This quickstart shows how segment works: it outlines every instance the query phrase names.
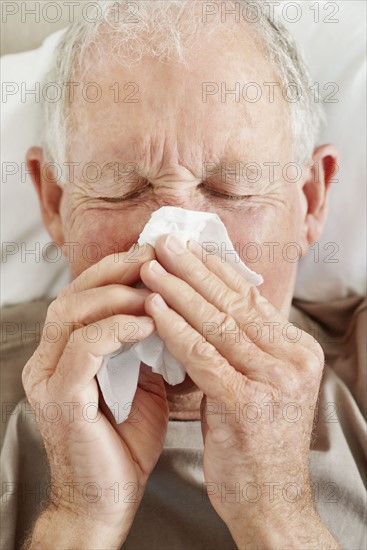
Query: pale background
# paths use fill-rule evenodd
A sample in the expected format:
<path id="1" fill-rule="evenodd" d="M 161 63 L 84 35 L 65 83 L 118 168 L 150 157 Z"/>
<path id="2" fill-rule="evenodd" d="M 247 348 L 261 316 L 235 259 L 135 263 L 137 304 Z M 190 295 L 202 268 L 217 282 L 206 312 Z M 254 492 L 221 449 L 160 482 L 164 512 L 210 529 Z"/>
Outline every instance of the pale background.
<path id="1" fill-rule="evenodd" d="M 296 0 L 280 0 L 278 14 L 288 5 L 298 4 L 302 11 L 300 22 L 286 24 L 305 56 L 314 82 L 319 83 L 321 91 L 326 83 L 336 83 L 339 89 L 336 102 L 324 103 L 328 121 L 320 136 L 319 143 L 335 143 L 341 155 L 340 171 L 331 196 L 329 215 L 325 229 L 320 241 L 301 262 L 294 297 L 313 302 L 322 302 L 340 299 L 355 293 L 364 295 L 366 291 L 366 188 L 365 184 L 366 162 L 366 63 L 366 0 Z M 9 256 L 2 263 L 0 301 L 2 305 L 12 305 L 45 297 L 53 298 L 69 280 L 67 262 L 52 263 L 42 258 L 29 256 L 23 261 L 22 250 L 33 250 L 36 245 L 47 248 L 50 238 L 42 223 L 37 198 L 29 177 L 23 182 L 17 172 L 1 185 L 1 239 L 19 248 L 20 252 Z M 88 0 L 58 0 L 20 1 L 0 0 L 1 16 L 1 76 L 3 82 L 15 83 L 19 88 L 24 85 L 31 90 L 42 80 L 45 71 L 53 56 L 53 49 L 59 37 L 58 31 L 72 23 L 70 5 L 75 6 L 74 20 L 80 19 L 87 6 L 92 7 L 95 2 Z M 42 132 L 42 118 L 39 103 L 28 97 L 26 103 L 19 92 L 1 102 L 1 163 L 22 166 L 29 146 L 39 145 Z M 326 22 L 333 6 L 338 8 L 334 23 Z M 314 13 L 317 5 L 319 9 L 319 23 L 315 22 Z M 30 13 L 38 9 L 37 17 Z M 287 15 L 294 16 L 294 8 Z"/>
<path id="2" fill-rule="evenodd" d="M 69 15 L 72 14 L 72 7 L 68 8 L 67 2 L 63 0 L 43 0 L 39 1 L 29 0 L 12 1 L 4 0 L 1 2 L 1 55 L 20 52 L 37 48 L 48 35 L 67 26 L 72 22 Z M 75 2 L 74 20 L 80 19 L 84 4 L 91 4 L 90 0 L 80 0 Z M 39 20 L 36 22 L 36 16 L 32 16 L 29 12 L 37 10 L 36 4 L 40 5 L 36 15 L 40 14 Z M 57 4 L 60 8 L 55 8 Z"/>

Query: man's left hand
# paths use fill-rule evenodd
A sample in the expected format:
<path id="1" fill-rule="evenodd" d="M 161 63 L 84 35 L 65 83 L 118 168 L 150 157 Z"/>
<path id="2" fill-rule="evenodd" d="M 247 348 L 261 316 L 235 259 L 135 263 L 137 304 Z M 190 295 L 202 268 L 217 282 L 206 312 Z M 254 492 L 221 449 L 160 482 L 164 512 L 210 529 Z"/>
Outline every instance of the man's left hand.
<path id="1" fill-rule="evenodd" d="M 270 545 L 269 532 L 273 531 L 273 540 L 283 545 L 288 536 L 296 545 L 299 537 L 307 548 L 302 530 L 322 525 L 313 504 L 308 472 L 308 459 L 315 407 L 324 365 L 324 353 L 314 338 L 293 325 L 229 264 L 216 255 L 209 255 L 196 243 L 190 242 L 187 248 L 171 236 L 164 235 L 157 241 L 155 248 L 157 260 L 146 262 L 141 269 L 140 276 L 145 285 L 155 293 L 146 299 L 145 311 L 154 318 L 157 331 L 169 350 L 184 367 L 192 380 L 204 394 L 201 410 L 204 449 L 203 466 L 207 492 L 213 506 L 230 530 L 237 544 L 250 548 L 254 537 L 263 544 Z M 327 531 L 325 548 L 337 548 Z"/>

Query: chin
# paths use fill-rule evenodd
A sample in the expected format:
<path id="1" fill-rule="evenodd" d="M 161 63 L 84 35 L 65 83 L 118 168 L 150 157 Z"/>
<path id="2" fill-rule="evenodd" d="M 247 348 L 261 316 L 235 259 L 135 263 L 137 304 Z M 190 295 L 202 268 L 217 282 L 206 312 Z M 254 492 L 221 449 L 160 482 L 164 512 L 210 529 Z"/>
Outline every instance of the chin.
<path id="1" fill-rule="evenodd" d="M 198 391 L 198 387 L 196 385 L 186 373 L 186 375 L 184 380 L 182 383 L 174 385 L 175 386 L 168 384 L 165 380 L 164 382 L 167 394 L 175 395 L 178 394 L 186 394 L 190 393 L 194 391 Z"/>

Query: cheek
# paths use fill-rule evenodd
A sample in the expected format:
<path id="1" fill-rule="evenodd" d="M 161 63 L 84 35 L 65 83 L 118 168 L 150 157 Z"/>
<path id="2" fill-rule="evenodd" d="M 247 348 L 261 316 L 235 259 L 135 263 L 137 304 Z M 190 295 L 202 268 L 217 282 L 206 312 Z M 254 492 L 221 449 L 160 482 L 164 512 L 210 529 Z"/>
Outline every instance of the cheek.
<path id="1" fill-rule="evenodd" d="M 211 211 L 219 215 L 226 226 L 231 240 L 239 256 L 249 267 L 263 276 L 265 282 L 258 290 L 280 310 L 288 292 L 292 290 L 298 263 L 298 245 L 300 230 L 300 220 L 302 216 L 296 194 L 287 197 L 287 201 L 267 204 L 241 211 L 228 211 L 218 208 L 210 208 Z M 64 252 L 68 258 L 73 278 L 77 277 L 80 273 L 106 256 L 112 254 L 126 251 L 137 241 L 138 237 L 151 215 L 150 211 L 141 208 L 138 215 L 135 208 L 130 210 L 79 208 L 73 211 L 65 202 L 63 210 L 63 220 L 65 239 Z"/>
<path id="2" fill-rule="evenodd" d="M 245 213 L 234 213 L 229 216 L 221 215 L 237 252 L 241 258 L 250 268 L 263 276 L 265 282 L 259 288 L 260 293 L 279 309 L 283 309 L 285 302 L 291 300 L 298 266 L 301 255 L 301 243 L 300 239 L 301 231 L 301 213 L 298 200 L 289 197 L 289 201 L 284 205 L 265 205 L 257 209 L 249 210 Z"/>
<path id="3" fill-rule="evenodd" d="M 78 214 L 70 225 L 65 221 L 65 238 L 64 252 L 67 256 L 73 278 L 77 277 L 80 273 L 106 256 L 114 253 L 125 252 L 136 242 L 144 226 L 150 217 L 149 213 L 140 215 L 138 220 L 135 211 L 125 211 L 93 209 L 78 213 Z"/>

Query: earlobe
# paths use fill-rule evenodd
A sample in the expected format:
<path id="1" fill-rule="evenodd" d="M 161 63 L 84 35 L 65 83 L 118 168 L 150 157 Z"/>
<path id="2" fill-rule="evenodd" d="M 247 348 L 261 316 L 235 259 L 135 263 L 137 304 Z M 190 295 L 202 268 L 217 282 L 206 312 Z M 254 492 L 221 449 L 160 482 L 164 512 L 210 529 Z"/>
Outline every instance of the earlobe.
<path id="1" fill-rule="evenodd" d="M 337 149 L 332 145 L 324 145 L 315 149 L 313 156 L 313 161 L 310 167 L 309 173 L 302 190 L 307 203 L 307 211 L 304 224 L 304 255 L 312 244 L 319 240 L 326 222 L 330 191 L 332 184 L 337 181 L 336 175 L 339 167 L 339 157 Z"/>
<path id="2" fill-rule="evenodd" d="M 53 176 L 51 170 L 44 170 L 45 165 L 43 151 L 41 147 L 31 147 L 26 154 L 26 164 L 39 199 L 42 217 L 45 226 L 54 242 L 61 246 L 64 244 L 64 238 L 62 228 L 60 213 L 60 204 L 63 191 Z"/>

